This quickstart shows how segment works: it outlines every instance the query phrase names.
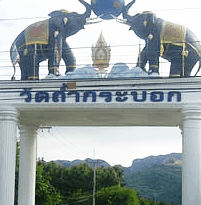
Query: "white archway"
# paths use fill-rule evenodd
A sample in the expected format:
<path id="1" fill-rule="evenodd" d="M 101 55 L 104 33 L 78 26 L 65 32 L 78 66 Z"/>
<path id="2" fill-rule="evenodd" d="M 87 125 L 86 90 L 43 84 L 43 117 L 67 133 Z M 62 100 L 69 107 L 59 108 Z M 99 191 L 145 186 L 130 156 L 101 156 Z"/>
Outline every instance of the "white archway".
<path id="1" fill-rule="evenodd" d="M 3 166 L 0 166 L 0 204 L 14 205 L 14 184 L 16 133 L 18 123 L 20 123 L 21 144 L 20 161 L 19 192 L 19 205 L 34 205 L 35 195 L 36 142 L 36 130 L 41 126 L 126 126 L 180 126 L 182 130 L 183 140 L 182 197 L 183 205 L 187 205 L 192 204 L 197 205 L 201 204 L 201 197 L 200 193 L 201 187 L 201 111 L 201 104 L 200 78 L 178 78 L 176 79 L 165 78 L 161 79 L 137 79 L 133 80 L 129 79 L 114 80 L 70 81 L 5 82 L 0 82 L 0 103 L 0 132 L 1 137 L 0 150 L 0 161 Z"/>

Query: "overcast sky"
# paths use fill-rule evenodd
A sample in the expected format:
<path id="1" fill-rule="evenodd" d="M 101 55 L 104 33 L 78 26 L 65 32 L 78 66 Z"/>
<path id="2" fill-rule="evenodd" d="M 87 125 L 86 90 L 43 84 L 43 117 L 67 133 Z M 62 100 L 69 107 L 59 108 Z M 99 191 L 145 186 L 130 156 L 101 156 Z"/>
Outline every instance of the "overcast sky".
<path id="1" fill-rule="evenodd" d="M 181 133 L 179 128 L 161 127 L 62 127 L 55 127 L 49 131 L 47 130 L 39 131 L 38 146 L 38 157 L 44 157 L 46 161 L 61 159 L 68 160 L 94 158 L 94 150 L 95 152 L 95 159 L 102 159 L 106 161 L 111 165 L 120 164 L 127 167 L 131 166 L 133 159 L 142 158 L 152 155 L 163 155 L 171 153 L 182 153 L 182 140 Z"/>
<path id="2" fill-rule="evenodd" d="M 125 166 L 130 166 L 133 159 L 145 157 L 151 155 L 167 154 L 173 152 L 182 152 L 181 141 L 181 136 L 179 128 L 133 127 L 126 127 L 82 128 L 71 127 L 63 129 L 57 127 L 48 132 L 39 132 L 38 147 L 38 157 L 42 157 L 46 160 L 64 159 L 69 160 L 78 159 L 93 158 L 93 152 L 95 148 L 95 158 L 100 158 L 105 160 L 112 165 L 117 164 L 121 164 Z M 32 23 L 45 19 L 51 11 L 61 9 L 83 13 L 86 9 L 76 0 L 59 0 L 55 1 L 43 0 L 0 0 L 0 26 L 1 30 L 0 35 L 0 80 L 8 80 L 12 77 L 13 69 L 10 60 L 9 54 L 10 46 L 20 32 Z M 118 23 L 114 20 L 106 20 L 98 24 L 90 25 L 86 25 L 84 30 L 79 31 L 76 35 L 68 38 L 67 41 L 73 50 L 76 57 L 78 67 L 87 64 L 91 64 L 91 46 L 96 43 L 101 32 L 101 30 L 106 41 L 111 47 L 111 65 L 115 63 L 122 62 L 134 67 L 137 60 L 139 42 L 143 43 L 133 32 L 128 30 L 129 26 Z M 145 11 L 154 11 L 159 18 L 186 26 L 194 32 L 200 41 L 201 39 L 200 17 L 201 9 L 201 1 L 195 0 L 170 0 L 166 1 L 156 0 L 136 0 L 136 2 L 130 10 L 130 14 L 134 15 L 135 13 Z M 167 61 L 163 61 L 160 66 L 160 72 L 162 76 L 168 76 L 169 68 Z M 47 62 L 43 62 L 43 66 L 40 70 L 40 78 L 44 78 L 47 74 Z M 17 67 L 17 79 L 20 79 L 20 71 Z M 63 76 L 65 70 L 61 66 L 60 71 Z M 126 4 L 131 1 L 125 0 Z M 90 0 L 86 1 L 90 4 Z"/>

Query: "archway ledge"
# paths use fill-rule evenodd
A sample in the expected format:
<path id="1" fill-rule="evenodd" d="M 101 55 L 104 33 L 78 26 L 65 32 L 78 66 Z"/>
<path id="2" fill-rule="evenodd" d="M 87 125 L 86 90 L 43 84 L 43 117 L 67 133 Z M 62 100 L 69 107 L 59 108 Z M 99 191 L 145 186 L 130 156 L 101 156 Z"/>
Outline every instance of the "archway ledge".
<path id="1" fill-rule="evenodd" d="M 15 81 L 0 81 L 0 105 L 6 105 L 14 107 L 20 111 L 20 124 L 32 124 L 44 126 L 175 126 L 182 125 L 182 120 L 181 111 L 186 105 L 193 107 L 201 103 L 201 77 L 191 78 L 168 78 L 146 79 L 119 79 L 111 80 L 107 79 L 99 80 L 78 80 L 72 81 L 61 80 L 57 81 L 49 80 L 45 80 L 29 82 Z"/>

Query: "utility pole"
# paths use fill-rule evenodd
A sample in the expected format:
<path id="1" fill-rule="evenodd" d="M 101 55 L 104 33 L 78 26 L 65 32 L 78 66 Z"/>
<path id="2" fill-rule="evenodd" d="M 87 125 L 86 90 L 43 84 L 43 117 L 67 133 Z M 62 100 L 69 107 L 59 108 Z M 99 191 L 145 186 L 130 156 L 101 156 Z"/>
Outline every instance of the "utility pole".
<path id="1" fill-rule="evenodd" d="M 49 133 L 52 128 L 53 127 L 48 126 L 41 126 L 40 129 L 42 133 L 44 129 L 45 130 L 48 130 Z M 38 158 L 38 149 L 37 151 L 38 143 L 38 136 L 36 139 L 36 160 L 38 160 L 37 156 Z M 40 158 L 39 157 L 39 159 L 40 159 Z M 42 157 L 42 159 L 43 159 L 43 158 Z"/>
<path id="2" fill-rule="evenodd" d="M 96 184 L 96 161 L 94 160 L 94 178 L 93 183 L 94 181 L 93 190 L 93 205 L 95 205 L 95 194 L 96 188 L 95 190 Z M 95 149 L 94 151 L 94 158 L 95 160 Z"/>

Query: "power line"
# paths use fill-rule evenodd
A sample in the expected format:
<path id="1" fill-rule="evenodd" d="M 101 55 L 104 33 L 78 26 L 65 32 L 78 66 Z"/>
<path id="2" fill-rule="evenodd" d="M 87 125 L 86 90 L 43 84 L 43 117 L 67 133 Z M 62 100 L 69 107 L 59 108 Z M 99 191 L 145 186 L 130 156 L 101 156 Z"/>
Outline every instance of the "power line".
<path id="1" fill-rule="evenodd" d="M 139 47 L 139 45 L 144 46 L 145 46 L 145 43 L 135 43 L 137 44 L 133 44 L 125 45 L 127 44 L 121 45 L 112 45 L 108 46 L 112 49 L 112 48 L 116 48 L 120 47 L 118 48 L 127 47 Z M 63 49 L 65 52 L 65 50 L 69 50 L 84 49 L 90 49 L 91 51 L 92 47 L 90 46 L 86 47 L 72 47 L 69 49 Z M 173 42 L 176 43 L 182 43 L 180 44 L 185 43 L 191 43 L 189 44 L 197 43 L 201 43 L 201 41 L 197 40 L 196 41 L 184 42 Z M 40 48 L 40 51 L 49 51 L 52 49 L 44 48 Z M 10 51 L 0 50 L 0 54 L 2 53 L 6 53 L 10 52 L 9 53 L 13 51 Z M 13 52 L 15 52 L 14 50 Z"/>
<path id="2" fill-rule="evenodd" d="M 49 17 L 20 17 L 22 18 L 18 18 L 4 19 L 0 19 L 0 21 L 10 21 L 23 20 L 37 19 L 42 19 L 47 18 Z"/>
<path id="3" fill-rule="evenodd" d="M 0 21 L 10 21 L 23 20 L 38 19 L 46 19 L 50 17 L 46 16 L 44 17 L 26 17 L 14 18 L 0 19 Z M 164 11 L 175 11 L 190 10 L 200 10 L 201 8 L 201 7 L 194 7 L 190 8 L 182 8 L 170 9 L 166 9 L 152 10 L 153 12 Z M 134 13 L 139 12 L 143 12 L 143 10 L 137 10 L 133 12 L 131 12 L 131 14 Z M 94 16 L 96 15 L 92 15 L 92 17 Z"/>

